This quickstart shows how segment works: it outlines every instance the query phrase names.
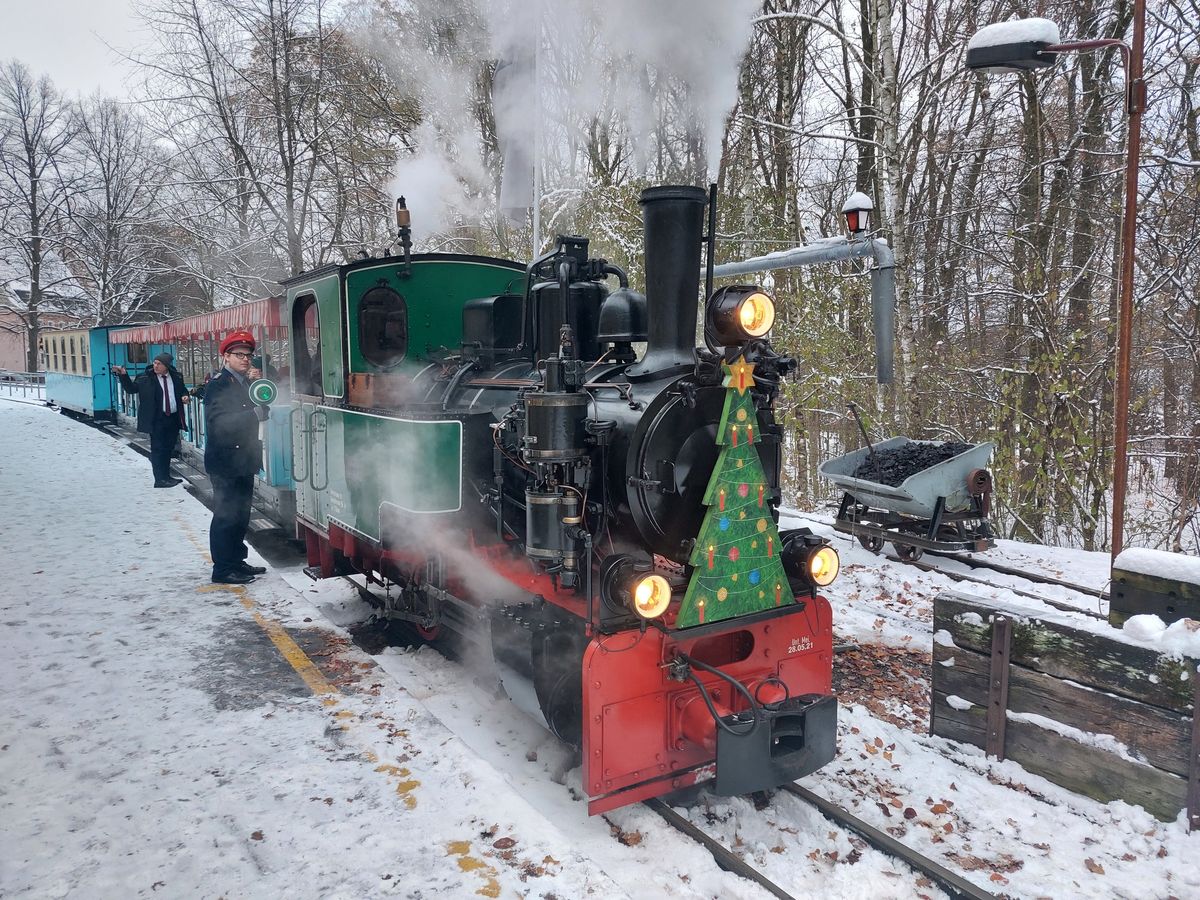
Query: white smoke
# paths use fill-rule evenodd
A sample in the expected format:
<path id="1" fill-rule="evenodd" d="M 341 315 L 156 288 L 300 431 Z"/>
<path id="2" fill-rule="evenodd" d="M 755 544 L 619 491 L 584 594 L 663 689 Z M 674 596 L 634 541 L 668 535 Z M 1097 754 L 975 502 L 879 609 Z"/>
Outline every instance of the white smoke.
<path id="1" fill-rule="evenodd" d="M 750 42 L 759 0 L 483 0 L 396 0 L 389 15 L 385 5 L 359 9 L 360 37 L 384 63 L 398 86 L 419 99 L 425 124 L 415 137 L 415 152 L 400 159 L 392 188 L 410 198 L 416 237 L 450 223 L 456 214 L 476 215 L 495 208 L 494 188 L 484 167 L 476 102 L 481 71 L 487 59 L 512 64 L 504 79 L 508 82 L 493 102 L 495 130 L 506 160 L 527 169 L 539 155 L 554 169 L 557 187 L 583 187 L 584 172 L 575 159 L 595 121 L 605 123 L 632 147 L 635 157 L 631 176 L 654 174 L 659 162 L 655 152 L 663 139 L 685 139 L 703 147 L 710 180 L 718 170 L 725 120 L 736 102 L 739 67 Z M 516 173 L 516 194 L 526 193 L 530 177 Z M 515 207 L 512 184 L 506 186 L 505 206 Z"/>
<path id="2" fill-rule="evenodd" d="M 413 211 L 413 240 L 419 243 L 453 225 L 459 216 L 476 216 L 484 209 L 480 196 L 486 188 L 487 176 L 478 160 L 477 141 L 470 132 L 453 135 L 440 132 L 432 123 L 427 122 L 419 126 L 414 135 L 415 152 L 399 158 L 387 190 L 391 197 L 405 196 L 408 208 Z"/>

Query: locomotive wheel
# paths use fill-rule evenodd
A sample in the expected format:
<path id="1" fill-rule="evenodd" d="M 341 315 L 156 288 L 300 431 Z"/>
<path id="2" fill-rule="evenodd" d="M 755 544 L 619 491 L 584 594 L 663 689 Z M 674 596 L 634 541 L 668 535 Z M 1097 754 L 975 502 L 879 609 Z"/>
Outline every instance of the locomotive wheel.
<path id="1" fill-rule="evenodd" d="M 861 534 L 856 536 L 858 541 L 862 547 L 871 552 L 877 554 L 883 549 L 885 542 L 883 538 L 875 535 L 863 535 Z"/>
<path id="2" fill-rule="evenodd" d="M 899 558 L 904 561 L 911 562 L 918 560 L 923 554 L 923 549 L 915 546 L 893 542 L 893 546 Z"/>

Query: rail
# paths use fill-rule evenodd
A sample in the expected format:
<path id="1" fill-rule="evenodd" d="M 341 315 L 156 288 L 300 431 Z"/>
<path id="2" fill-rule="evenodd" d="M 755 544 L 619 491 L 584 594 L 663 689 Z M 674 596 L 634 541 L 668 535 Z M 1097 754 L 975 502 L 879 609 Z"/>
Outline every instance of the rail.
<path id="1" fill-rule="evenodd" d="M 984 579 L 946 570 L 924 561 L 908 559 L 888 554 L 882 557 L 890 561 L 908 565 L 926 572 L 933 572 L 958 582 L 979 584 L 1007 591 L 1017 596 L 1041 602 L 1049 606 L 1063 611 L 1080 614 L 1099 620 L 1108 620 L 1104 614 L 1010 586 L 997 584 Z M 1099 601 L 1109 601 L 1109 594 L 1105 591 L 1100 591 L 1072 582 L 1062 580 L 952 553 L 935 553 L 938 557 L 956 561 L 973 567 L 1027 580 L 1033 583 L 1060 587 Z"/>
<path id="2" fill-rule="evenodd" d="M 855 816 L 847 810 L 796 784 L 783 784 L 780 789 L 815 807 L 822 815 L 839 826 L 855 832 L 877 850 L 905 864 L 915 873 L 929 878 L 955 900 L 997 900 L 996 896 Z M 779 900 L 797 900 L 797 896 L 772 881 L 744 860 L 675 811 L 665 801 L 656 798 L 645 802 L 646 806 L 662 817 L 669 825 L 697 842 L 707 850 L 721 868 L 754 882 Z"/>

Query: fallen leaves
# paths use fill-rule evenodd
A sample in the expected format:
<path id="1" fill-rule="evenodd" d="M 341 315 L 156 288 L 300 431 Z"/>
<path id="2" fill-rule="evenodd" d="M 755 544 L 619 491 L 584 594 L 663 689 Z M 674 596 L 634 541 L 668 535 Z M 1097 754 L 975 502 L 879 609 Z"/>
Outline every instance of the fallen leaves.
<path id="1" fill-rule="evenodd" d="M 610 823 L 610 831 L 615 838 L 622 844 L 629 847 L 637 846 L 641 844 L 644 838 L 640 831 L 627 832 L 623 830 L 617 825 Z"/>
<path id="2" fill-rule="evenodd" d="M 844 702 L 861 704 L 882 720 L 909 730 L 923 729 L 928 723 L 929 710 L 931 657 L 930 653 L 908 648 L 887 647 L 876 644 L 861 644 L 838 654 L 835 658 L 833 678 L 835 691 Z M 858 729 L 851 727 L 851 734 L 858 734 Z M 876 746 L 876 751 L 883 749 L 882 742 Z M 887 747 L 889 753 L 895 747 Z"/>
<path id="3" fill-rule="evenodd" d="M 250 836 L 251 840 L 260 841 L 264 840 L 264 833 L 260 830 L 255 830 Z"/>
<path id="4" fill-rule="evenodd" d="M 1100 875 L 1104 875 L 1105 871 L 1102 865 L 1098 863 L 1093 859 L 1089 857 L 1084 860 L 1084 864 L 1087 869 L 1094 874 Z"/>

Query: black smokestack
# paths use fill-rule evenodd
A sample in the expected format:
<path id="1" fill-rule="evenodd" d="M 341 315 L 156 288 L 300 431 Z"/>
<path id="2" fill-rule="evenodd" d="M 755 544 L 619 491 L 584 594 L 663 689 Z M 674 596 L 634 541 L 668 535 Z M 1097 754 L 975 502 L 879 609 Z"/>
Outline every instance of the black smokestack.
<path id="1" fill-rule="evenodd" d="M 701 248 L 707 193 L 703 188 L 688 186 L 661 186 L 645 189 L 639 198 L 643 214 L 645 249 L 645 273 L 648 314 L 648 349 L 644 359 L 628 371 L 631 376 L 647 376 L 692 368 L 696 340 Z"/>

